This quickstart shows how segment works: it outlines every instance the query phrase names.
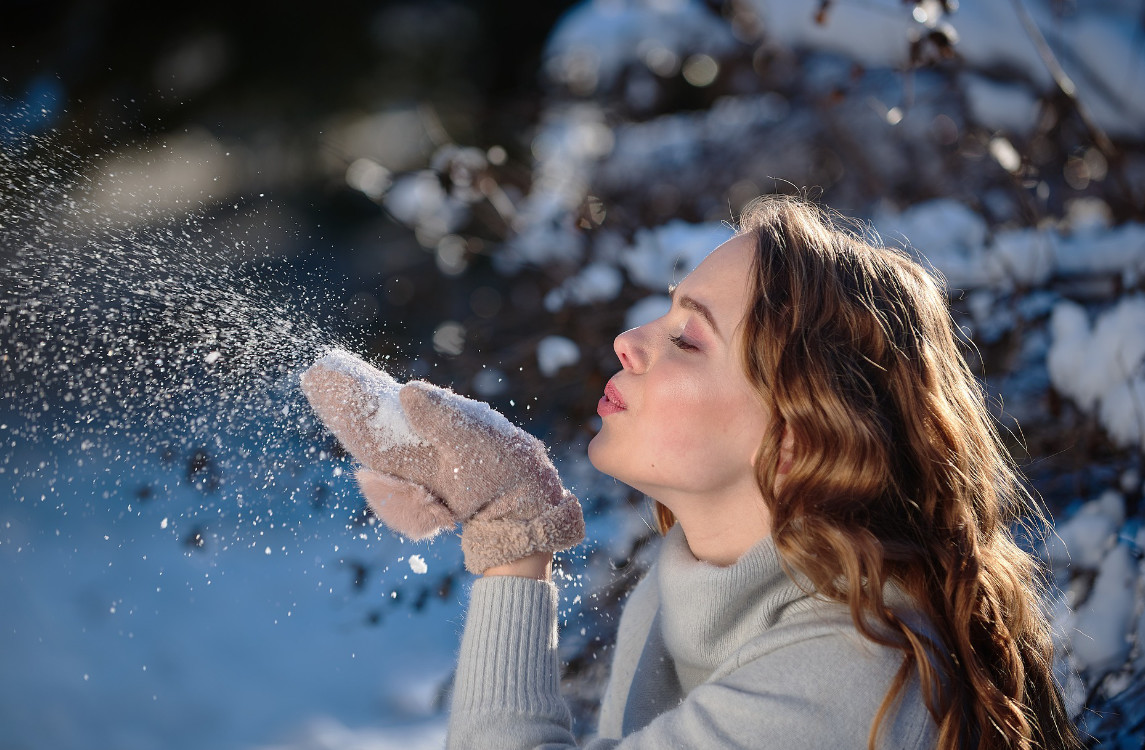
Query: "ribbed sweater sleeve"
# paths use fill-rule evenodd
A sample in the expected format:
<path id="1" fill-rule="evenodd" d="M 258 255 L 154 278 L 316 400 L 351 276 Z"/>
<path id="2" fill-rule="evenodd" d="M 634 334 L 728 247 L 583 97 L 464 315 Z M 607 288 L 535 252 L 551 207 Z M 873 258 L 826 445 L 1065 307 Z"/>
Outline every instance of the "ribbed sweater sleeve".
<path id="1" fill-rule="evenodd" d="M 557 588 L 551 583 L 511 576 L 480 578 L 473 585 L 455 680 L 447 741 L 448 748 L 526 748 L 575 745 L 569 710 L 559 691 L 559 662 L 557 648 Z"/>

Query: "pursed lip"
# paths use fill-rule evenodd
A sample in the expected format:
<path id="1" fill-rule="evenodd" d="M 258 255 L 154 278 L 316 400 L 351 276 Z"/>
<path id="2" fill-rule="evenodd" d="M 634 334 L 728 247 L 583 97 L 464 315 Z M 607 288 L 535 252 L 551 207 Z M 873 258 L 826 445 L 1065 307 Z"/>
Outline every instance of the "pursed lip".
<path id="1" fill-rule="evenodd" d="M 610 380 L 606 385 L 604 391 L 605 397 L 616 406 L 622 409 L 626 409 L 626 404 L 612 380 Z"/>

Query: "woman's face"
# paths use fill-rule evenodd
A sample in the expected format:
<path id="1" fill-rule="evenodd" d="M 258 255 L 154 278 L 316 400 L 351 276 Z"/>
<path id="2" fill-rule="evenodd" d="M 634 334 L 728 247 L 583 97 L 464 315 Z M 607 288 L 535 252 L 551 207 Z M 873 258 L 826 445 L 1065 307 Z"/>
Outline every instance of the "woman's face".
<path id="1" fill-rule="evenodd" d="M 718 247 L 674 289 L 672 307 L 664 317 L 619 335 L 613 344 L 623 369 L 612 378 L 598 407 L 604 425 L 588 446 L 590 461 L 597 468 L 672 508 L 671 498 L 681 493 L 713 495 L 731 492 L 758 496 L 752 462 L 769 422 L 765 408 L 745 377 L 740 347 L 740 329 L 746 310 L 753 241 L 741 235 Z"/>

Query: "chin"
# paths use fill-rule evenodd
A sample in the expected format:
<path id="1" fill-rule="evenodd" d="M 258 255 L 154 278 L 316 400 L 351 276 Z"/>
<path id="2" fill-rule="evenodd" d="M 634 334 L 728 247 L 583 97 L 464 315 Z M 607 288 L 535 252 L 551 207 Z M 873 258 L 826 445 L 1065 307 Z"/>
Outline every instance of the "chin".
<path id="1" fill-rule="evenodd" d="M 597 470 L 618 480 L 626 483 L 623 461 L 617 461 L 615 446 L 610 446 L 606 436 L 601 431 L 591 439 L 587 447 L 587 454 L 590 462 Z"/>
<path id="2" fill-rule="evenodd" d="M 614 446 L 609 446 L 607 439 L 598 434 L 588 443 L 587 452 L 590 463 L 600 472 L 643 493 L 646 491 L 640 487 L 641 483 L 631 476 L 631 466 L 625 463 L 622 451 L 619 456 Z"/>
<path id="3" fill-rule="evenodd" d="M 601 433 L 598 432 L 589 442 L 587 448 L 587 453 L 590 463 L 598 470 L 606 474 L 610 473 L 601 464 L 602 455 L 601 442 Z"/>

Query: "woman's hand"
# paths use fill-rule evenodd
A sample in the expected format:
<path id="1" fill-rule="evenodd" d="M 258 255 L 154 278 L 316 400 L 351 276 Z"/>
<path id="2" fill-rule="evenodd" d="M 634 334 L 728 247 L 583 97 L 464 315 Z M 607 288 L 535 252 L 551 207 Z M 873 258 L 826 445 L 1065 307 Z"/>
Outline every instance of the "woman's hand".
<path id="1" fill-rule="evenodd" d="M 361 490 L 379 519 L 394 531 L 418 540 L 428 538 L 461 522 L 466 568 L 475 573 L 498 571 L 515 561 L 522 561 L 511 574 L 546 579 L 551 552 L 573 546 L 584 538 L 584 521 L 578 500 L 563 487 L 542 443 L 485 405 L 420 380 L 408 383 L 398 392 L 402 409 L 416 440 L 393 441 L 376 423 L 377 417 L 386 413 L 370 377 L 388 377 L 369 367 L 352 372 L 324 366 L 321 360 L 303 375 L 303 390 L 318 414 L 351 454 L 365 466 L 357 474 Z"/>

